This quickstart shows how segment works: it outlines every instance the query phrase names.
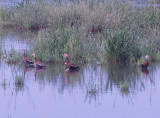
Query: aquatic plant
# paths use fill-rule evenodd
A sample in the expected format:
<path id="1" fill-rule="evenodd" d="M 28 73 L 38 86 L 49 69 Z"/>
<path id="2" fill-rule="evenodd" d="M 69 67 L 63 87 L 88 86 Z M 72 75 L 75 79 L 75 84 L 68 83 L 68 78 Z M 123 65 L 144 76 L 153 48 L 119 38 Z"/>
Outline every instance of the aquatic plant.
<path id="1" fill-rule="evenodd" d="M 6 79 L 3 79 L 2 83 L 0 84 L 2 85 L 5 90 L 6 88 L 6 84 L 7 86 Z"/>
<path id="2" fill-rule="evenodd" d="M 129 90 L 129 86 L 127 82 L 123 83 L 121 85 L 121 91 L 122 95 L 128 95 L 130 93 Z"/>
<path id="3" fill-rule="evenodd" d="M 110 61 L 111 60 L 122 61 L 131 59 L 131 56 L 135 60 L 139 59 L 141 56 L 141 54 L 138 43 L 135 38 L 134 34 L 130 34 L 126 31 L 119 31 L 121 32 L 116 32 L 116 34 L 115 35 L 111 34 L 110 38 L 106 32 L 107 48 L 107 55 Z"/>
<path id="4" fill-rule="evenodd" d="M 23 60 L 22 56 L 23 58 L 23 54 L 21 52 L 17 51 L 16 50 L 12 48 L 9 52 L 3 51 L 1 55 L 4 62 L 8 63 L 9 64 L 17 63 L 21 61 L 19 60 Z M 25 52 L 26 56 L 31 58 L 31 51 L 27 51 Z"/>
<path id="5" fill-rule="evenodd" d="M 20 90 L 22 90 L 24 87 L 25 82 L 24 81 L 24 77 L 20 75 L 16 75 L 15 78 L 15 87 L 17 91 Z"/>
<path id="6" fill-rule="evenodd" d="M 6 53 L 3 54 L 3 58 L 5 62 L 11 64 L 12 63 L 16 63 L 21 59 L 20 55 L 21 54 L 13 49 L 11 49 L 11 50 L 8 54 Z"/>

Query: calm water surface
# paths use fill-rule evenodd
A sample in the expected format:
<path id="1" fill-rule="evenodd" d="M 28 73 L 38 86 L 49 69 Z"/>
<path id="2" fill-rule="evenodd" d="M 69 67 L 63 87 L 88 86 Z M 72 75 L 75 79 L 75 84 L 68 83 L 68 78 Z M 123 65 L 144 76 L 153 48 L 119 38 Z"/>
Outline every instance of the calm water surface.
<path id="1" fill-rule="evenodd" d="M 103 65 L 86 64 L 80 67 L 80 71 L 76 73 L 65 72 L 64 65 L 60 64 L 47 65 L 47 69 L 38 71 L 33 68 L 26 71 L 24 64 L 12 65 L 8 65 L 2 62 L 0 64 L 0 84 L 1 82 L 0 91 L 0 103 L 1 105 L 0 110 L 1 112 L 0 117 L 3 118 L 45 118 L 54 118 L 52 117 L 60 118 L 64 118 L 68 117 L 73 118 L 98 118 L 96 117 L 104 118 L 109 117 L 115 118 L 119 117 L 128 118 L 152 118 L 157 118 L 160 114 L 160 71 L 160 64 L 152 63 L 148 69 L 149 73 L 147 72 L 142 73 L 139 68 L 134 65 L 128 64 L 113 64 Z M 24 83 L 25 84 L 21 86 L 15 85 L 15 81 L 16 77 L 25 77 Z M 121 85 L 126 81 L 129 85 L 128 91 L 121 89 Z M 6 84 L 4 86 L 4 78 Z"/>

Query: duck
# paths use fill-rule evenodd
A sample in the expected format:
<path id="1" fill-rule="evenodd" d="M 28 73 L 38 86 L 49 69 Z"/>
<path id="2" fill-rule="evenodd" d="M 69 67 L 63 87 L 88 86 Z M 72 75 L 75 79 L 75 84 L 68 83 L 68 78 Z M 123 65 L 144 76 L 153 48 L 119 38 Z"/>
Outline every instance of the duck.
<path id="1" fill-rule="evenodd" d="M 78 68 L 80 67 L 72 63 L 70 63 L 69 58 L 69 54 L 64 54 L 64 57 L 67 59 L 65 61 L 66 71 L 79 71 L 80 68 Z"/>
<path id="2" fill-rule="evenodd" d="M 19 52 L 23 52 L 23 62 L 26 64 L 34 64 L 33 60 L 25 56 L 25 51 L 26 50 L 22 49 L 20 50 L 19 51 Z"/>
<path id="3" fill-rule="evenodd" d="M 149 58 L 149 56 L 147 54 L 145 57 L 145 63 L 144 61 L 141 65 L 142 69 L 147 69 L 147 68 L 149 64 L 148 60 Z"/>
<path id="4" fill-rule="evenodd" d="M 33 53 L 30 55 L 34 57 L 34 65 L 36 69 L 41 69 L 46 67 L 47 66 L 43 63 L 36 60 L 36 55 L 37 54 Z"/>

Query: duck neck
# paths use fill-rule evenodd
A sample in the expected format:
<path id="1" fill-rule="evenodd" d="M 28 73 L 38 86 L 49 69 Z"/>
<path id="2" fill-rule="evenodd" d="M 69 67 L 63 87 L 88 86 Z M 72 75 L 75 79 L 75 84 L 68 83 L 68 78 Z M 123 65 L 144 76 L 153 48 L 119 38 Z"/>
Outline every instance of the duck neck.
<path id="1" fill-rule="evenodd" d="M 149 64 L 148 60 L 145 60 L 145 63 L 148 64 Z"/>
<path id="2" fill-rule="evenodd" d="M 144 61 L 148 63 L 148 60 L 147 59 Z"/>
<path id="3" fill-rule="evenodd" d="M 68 59 L 67 57 L 65 62 L 68 63 L 69 63 L 69 57 Z"/>
<path id="4" fill-rule="evenodd" d="M 65 62 L 66 68 L 66 69 L 69 68 L 69 63 L 70 65 L 69 58 L 66 58 Z"/>

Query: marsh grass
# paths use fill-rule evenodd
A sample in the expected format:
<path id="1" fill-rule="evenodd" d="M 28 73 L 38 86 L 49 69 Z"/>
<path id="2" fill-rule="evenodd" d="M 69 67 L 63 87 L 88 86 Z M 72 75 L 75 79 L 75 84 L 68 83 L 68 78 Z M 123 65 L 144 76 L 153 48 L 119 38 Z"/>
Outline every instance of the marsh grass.
<path id="1" fill-rule="evenodd" d="M 3 51 L 1 55 L 2 55 L 2 60 L 7 63 L 9 64 L 13 64 L 17 63 L 21 61 L 23 61 L 23 53 L 20 52 L 12 48 L 9 52 Z M 30 58 L 31 58 L 31 51 L 25 51 L 25 55 Z"/>
<path id="2" fill-rule="evenodd" d="M 96 54 L 98 50 L 98 46 L 100 45 L 96 45 L 96 41 L 90 41 L 86 39 L 83 39 L 84 37 L 79 31 L 75 32 L 76 31 L 70 28 L 61 28 L 59 29 L 58 29 L 54 32 L 46 31 L 40 32 L 39 39 L 37 43 L 36 44 L 34 51 L 35 51 L 37 55 L 37 59 L 48 62 L 49 61 L 62 61 L 63 59 L 63 54 L 65 53 L 69 53 L 70 55 L 70 59 L 72 60 L 81 61 L 85 60 L 88 61 L 92 59 L 90 58 L 95 58 L 94 54 Z"/>
<path id="3" fill-rule="evenodd" d="M 71 60 L 75 61 L 92 62 L 98 62 L 103 63 L 107 60 L 122 61 L 136 61 L 140 59 L 147 54 L 153 59 L 150 60 L 159 60 L 160 32 L 159 33 L 160 25 L 160 13 L 158 8 L 152 6 L 152 2 L 143 7 L 135 7 L 133 2 L 127 1 L 120 1 L 110 0 L 106 2 L 98 2 L 95 0 L 86 0 L 79 2 L 71 2 L 66 4 L 53 2 L 48 3 L 39 1 L 34 3 L 26 4 L 22 3 L 17 5 L 10 8 L 0 8 L 0 26 L 16 27 L 22 29 L 44 29 L 40 30 L 38 36 L 39 38 L 32 50 L 37 53 L 37 59 L 47 62 L 52 62 L 63 61 L 63 53 L 69 53 Z"/>
<path id="4" fill-rule="evenodd" d="M 1 25 L 6 24 L 13 26 L 13 25 L 19 27 L 19 28 L 32 29 L 51 27 L 55 29 L 61 27 L 74 27 L 79 28 L 83 26 L 85 26 L 89 30 L 95 33 L 99 31 L 101 32 L 102 31 L 106 29 L 113 29 L 127 27 L 138 30 L 147 30 L 147 31 L 160 25 L 159 20 L 159 12 L 158 8 L 152 7 L 150 4 L 145 7 L 135 7 L 133 2 L 127 1 L 118 1 L 112 0 L 105 2 L 97 2 L 97 0 L 87 0 L 83 1 L 79 2 L 72 2 L 60 5 L 55 2 L 45 2 L 39 1 L 34 3 L 26 4 L 23 3 L 9 8 L 0 8 L 0 11 Z"/>
<path id="5" fill-rule="evenodd" d="M 141 54 L 139 47 L 139 45 L 136 39 L 134 34 L 129 34 L 129 32 L 127 31 L 119 31 L 121 32 L 116 32 L 116 35 L 111 36 L 109 37 L 107 36 L 108 34 L 106 33 L 107 45 L 107 47 L 108 47 L 106 51 L 108 52 L 107 55 L 108 53 L 109 60 L 123 61 L 126 60 L 136 60 L 140 58 Z"/>
<path id="6" fill-rule="evenodd" d="M 3 58 L 6 63 L 10 64 L 19 62 L 21 58 L 20 57 L 20 53 L 16 51 L 13 49 L 11 49 L 11 50 L 8 54 L 6 53 L 3 54 Z"/>
<path id="7" fill-rule="evenodd" d="M 70 28 L 60 28 L 54 31 L 43 30 L 39 32 L 39 38 L 33 50 L 37 55 L 37 59 L 47 62 L 53 62 L 62 61 L 63 59 L 63 54 L 65 53 L 69 53 L 70 55 L 70 59 L 74 61 L 81 62 L 98 62 L 103 63 L 107 61 L 135 61 L 142 60 L 142 56 L 143 57 L 147 54 L 151 56 L 151 60 L 159 60 L 159 50 L 158 48 L 159 44 L 159 40 L 157 37 L 153 39 L 154 38 L 146 39 L 148 40 L 142 39 L 138 39 L 139 35 L 138 35 L 127 30 L 117 29 L 117 31 L 107 31 L 102 34 L 96 35 L 90 34 L 90 36 L 86 37 L 81 30 L 79 30 L 75 31 L 74 29 Z"/>

